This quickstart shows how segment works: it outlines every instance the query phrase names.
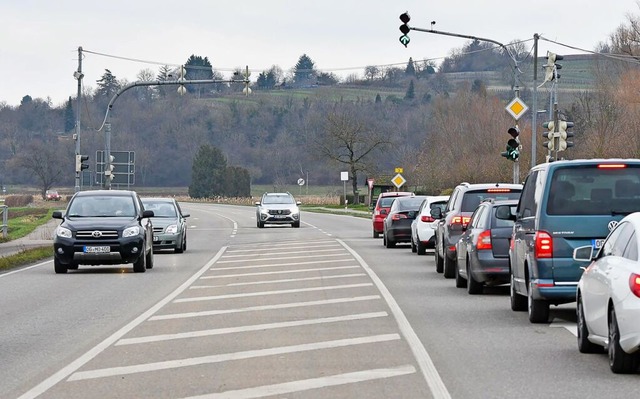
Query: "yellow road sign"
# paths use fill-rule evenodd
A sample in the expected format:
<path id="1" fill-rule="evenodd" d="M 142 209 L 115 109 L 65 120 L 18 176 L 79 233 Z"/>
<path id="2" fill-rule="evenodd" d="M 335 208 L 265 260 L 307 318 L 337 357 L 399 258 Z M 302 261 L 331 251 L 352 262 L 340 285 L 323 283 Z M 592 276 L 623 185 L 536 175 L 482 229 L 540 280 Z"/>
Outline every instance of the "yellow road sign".
<path id="1" fill-rule="evenodd" d="M 520 98 L 516 97 L 505 107 L 506 111 L 517 121 L 521 116 L 525 114 L 528 109 L 528 107 Z"/>
<path id="2" fill-rule="evenodd" d="M 406 179 L 399 173 L 398 172 L 391 180 L 391 182 L 397 187 L 395 188 L 399 188 L 406 183 Z"/>

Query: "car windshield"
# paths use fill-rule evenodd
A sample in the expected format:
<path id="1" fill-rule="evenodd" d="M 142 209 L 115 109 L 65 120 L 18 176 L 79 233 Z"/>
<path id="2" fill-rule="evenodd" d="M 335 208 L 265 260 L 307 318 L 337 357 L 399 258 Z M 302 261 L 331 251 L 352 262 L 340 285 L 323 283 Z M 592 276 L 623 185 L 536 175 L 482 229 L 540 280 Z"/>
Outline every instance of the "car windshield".
<path id="1" fill-rule="evenodd" d="M 484 190 L 469 191 L 464 194 L 464 196 L 461 207 L 461 212 L 473 212 L 483 200 L 490 198 L 497 200 L 508 200 L 519 199 L 521 190 L 517 189 L 512 189 L 506 192 L 500 191 L 497 192 L 486 189 Z"/>
<path id="2" fill-rule="evenodd" d="M 562 168 L 557 169 L 552 178 L 547 206 L 547 215 L 603 215 L 626 214 L 640 210 L 640 167 L 622 164 L 615 167 L 600 168 L 596 165 L 588 165 L 580 167 Z"/>
<path id="3" fill-rule="evenodd" d="M 126 196 L 104 196 L 77 196 L 70 204 L 67 213 L 68 217 L 134 217 L 136 213 L 133 198 Z"/>
<path id="4" fill-rule="evenodd" d="M 174 205 L 170 202 L 164 201 L 143 200 L 143 203 L 145 210 L 150 210 L 154 212 L 154 217 L 160 217 L 173 218 L 177 217 L 177 212 Z"/>
<path id="5" fill-rule="evenodd" d="M 291 196 L 287 195 L 268 195 L 264 197 L 262 203 L 265 204 L 295 204 L 294 200 Z"/>
<path id="6" fill-rule="evenodd" d="M 425 200 L 424 197 L 411 197 L 409 198 L 403 198 L 399 200 L 398 205 L 398 211 L 417 210 L 419 209 L 422 204 L 423 201 Z"/>
<path id="7" fill-rule="evenodd" d="M 387 208 L 391 207 L 392 203 L 394 202 L 397 197 L 384 197 L 380 199 L 380 202 L 379 206 L 383 208 Z"/>

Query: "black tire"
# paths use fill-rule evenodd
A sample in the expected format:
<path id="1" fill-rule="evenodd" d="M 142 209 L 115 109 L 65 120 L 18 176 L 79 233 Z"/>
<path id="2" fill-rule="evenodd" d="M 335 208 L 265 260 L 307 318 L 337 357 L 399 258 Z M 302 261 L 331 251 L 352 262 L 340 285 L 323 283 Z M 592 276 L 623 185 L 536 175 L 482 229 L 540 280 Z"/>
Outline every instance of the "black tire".
<path id="1" fill-rule="evenodd" d="M 471 273 L 469 262 L 467 261 L 466 269 L 467 271 L 467 290 L 468 294 L 473 295 L 483 294 L 484 290 L 484 284 L 475 280 L 475 279 Z"/>
<path id="2" fill-rule="evenodd" d="M 512 272 L 510 275 L 510 304 L 513 311 L 527 311 L 527 298 L 517 293 L 515 289 L 515 284 Z"/>
<path id="3" fill-rule="evenodd" d="M 426 253 L 426 248 L 427 246 L 422 241 L 418 240 L 417 245 L 417 254 L 420 255 L 425 255 Z"/>
<path id="4" fill-rule="evenodd" d="M 448 257 L 445 252 L 444 259 L 444 263 L 443 274 L 445 278 L 454 278 L 456 274 L 455 270 L 456 268 L 456 262 Z"/>
<path id="5" fill-rule="evenodd" d="M 600 353 L 604 352 L 604 348 L 601 346 L 593 343 L 588 340 L 588 336 L 589 334 L 585 319 L 583 306 L 581 297 L 578 296 L 576 307 L 577 321 L 577 334 L 578 348 L 581 353 Z"/>
<path id="6" fill-rule="evenodd" d="M 260 221 L 257 222 L 257 227 L 260 228 L 264 228 L 264 224 L 265 226 L 264 222 Z"/>
<path id="7" fill-rule="evenodd" d="M 529 320 L 532 323 L 547 323 L 549 318 L 549 302 L 543 300 L 539 300 L 533 299 L 533 290 L 532 285 L 530 282 L 528 292 L 527 301 Z"/>
<path id="8" fill-rule="evenodd" d="M 136 273 L 144 273 L 146 270 L 146 254 L 142 253 L 144 254 L 140 254 L 139 258 L 133 264 L 133 271 Z"/>
<path id="9" fill-rule="evenodd" d="M 457 265 L 456 264 L 455 271 L 455 286 L 458 288 L 466 288 L 467 286 L 467 280 L 462 277 L 459 272 Z"/>
<path id="10" fill-rule="evenodd" d="M 439 273 L 443 273 L 444 263 L 443 259 L 440 257 L 436 246 L 435 254 L 436 272 Z"/>
<path id="11" fill-rule="evenodd" d="M 54 270 L 56 274 L 66 274 L 68 269 L 66 265 L 62 264 L 55 256 L 54 258 Z"/>
<path id="12" fill-rule="evenodd" d="M 629 354 L 623 351 L 619 343 L 620 335 L 619 328 L 614 308 L 612 306 L 609 312 L 609 338 L 608 353 L 610 369 L 613 373 L 620 374 L 626 374 L 633 373 L 637 370 L 639 357 L 637 353 Z"/>
<path id="13" fill-rule="evenodd" d="M 384 243 L 386 247 L 387 248 L 391 248 L 395 247 L 396 244 L 395 241 L 391 240 L 384 235 Z"/>
<path id="14" fill-rule="evenodd" d="M 186 234 L 184 239 L 183 246 L 183 252 L 187 250 L 187 238 Z"/>
<path id="15" fill-rule="evenodd" d="M 411 239 L 411 249 L 412 253 L 416 253 L 417 252 L 417 248 L 413 239 L 413 236 Z"/>
<path id="16" fill-rule="evenodd" d="M 373 238 L 379 238 L 380 234 L 374 230 L 373 233 Z"/>
<path id="17" fill-rule="evenodd" d="M 297 222 L 293 222 L 292 225 L 293 228 L 299 228 L 300 226 L 300 221 L 295 221 Z"/>
<path id="18" fill-rule="evenodd" d="M 146 256 L 146 269 L 152 269 L 154 265 L 154 259 L 153 246 Z"/>
<path id="19" fill-rule="evenodd" d="M 186 238 L 183 238 L 183 239 L 180 244 L 180 245 L 174 248 L 174 252 L 177 253 L 183 253 L 185 244 L 184 243 Z"/>
<path id="20" fill-rule="evenodd" d="M 79 264 L 74 262 L 70 263 L 72 264 L 67 265 L 67 269 L 70 270 L 77 270 L 79 268 Z"/>

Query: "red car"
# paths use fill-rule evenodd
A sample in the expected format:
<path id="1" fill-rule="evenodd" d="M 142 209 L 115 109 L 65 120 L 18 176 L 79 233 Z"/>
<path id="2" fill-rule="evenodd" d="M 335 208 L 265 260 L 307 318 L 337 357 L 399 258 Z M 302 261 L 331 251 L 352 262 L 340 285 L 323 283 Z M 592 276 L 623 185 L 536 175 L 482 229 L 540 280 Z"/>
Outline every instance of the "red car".
<path id="1" fill-rule="evenodd" d="M 51 190 L 47 190 L 46 193 L 46 200 L 49 201 L 57 201 L 61 200 L 61 196 L 60 195 L 57 191 Z"/>
<path id="2" fill-rule="evenodd" d="M 397 197 L 408 196 L 412 196 L 415 194 L 412 192 L 385 192 L 380 194 L 377 200 L 375 207 L 373 211 L 372 219 L 373 227 L 373 237 L 378 238 L 383 232 L 383 222 L 386 217 L 393 202 Z"/>

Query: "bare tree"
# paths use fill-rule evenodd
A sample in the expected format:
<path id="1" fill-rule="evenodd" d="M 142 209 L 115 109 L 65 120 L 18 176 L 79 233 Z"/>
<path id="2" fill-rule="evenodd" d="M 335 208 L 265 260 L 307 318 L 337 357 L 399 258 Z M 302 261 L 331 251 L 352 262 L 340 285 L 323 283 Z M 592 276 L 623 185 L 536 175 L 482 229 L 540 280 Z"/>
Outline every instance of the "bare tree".
<path id="1" fill-rule="evenodd" d="M 22 151 L 12 161 L 16 167 L 20 167 L 32 172 L 37 179 L 40 185 L 41 193 L 43 200 L 47 191 L 62 177 L 63 169 L 60 160 L 61 158 L 59 146 L 43 143 L 39 141 L 32 141 L 22 149 Z"/>

